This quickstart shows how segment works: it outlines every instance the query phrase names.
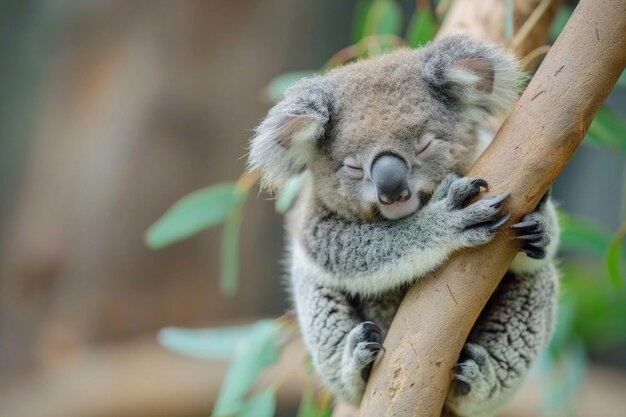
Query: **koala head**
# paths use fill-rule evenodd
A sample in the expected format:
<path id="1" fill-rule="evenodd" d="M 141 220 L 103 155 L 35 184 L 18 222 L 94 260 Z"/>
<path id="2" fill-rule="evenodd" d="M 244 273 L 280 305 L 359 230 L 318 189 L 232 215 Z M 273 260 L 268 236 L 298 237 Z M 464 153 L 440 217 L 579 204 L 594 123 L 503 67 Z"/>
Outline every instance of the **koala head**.
<path id="1" fill-rule="evenodd" d="M 497 47 L 460 36 L 454 36 L 437 41 L 424 48 L 413 50 L 401 50 L 341 67 L 321 76 L 302 80 L 288 89 L 282 101 L 273 107 L 258 128 L 251 142 L 249 165 L 262 170 L 263 185 L 278 190 L 289 178 L 307 170 L 311 173 L 313 190 L 316 200 L 338 214 L 351 219 L 372 220 L 380 217 L 394 219 L 409 215 L 421 207 L 445 175 L 453 171 L 465 173 L 479 153 L 479 127 L 488 116 L 509 110 L 518 95 L 516 84 L 519 73 L 515 60 Z"/>

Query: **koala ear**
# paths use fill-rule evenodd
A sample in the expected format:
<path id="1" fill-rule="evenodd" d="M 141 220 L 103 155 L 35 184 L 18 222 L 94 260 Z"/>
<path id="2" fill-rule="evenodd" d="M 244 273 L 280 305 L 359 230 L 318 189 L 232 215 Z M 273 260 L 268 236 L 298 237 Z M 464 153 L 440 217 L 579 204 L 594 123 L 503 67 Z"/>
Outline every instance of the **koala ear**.
<path id="1" fill-rule="evenodd" d="M 509 110 L 519 95 L 518 78 L 521 74 L 515 58 L 502 49 L 486 42 L 476 41 L 464 36 L 450 36 L 433 43 L 426 48 L 422 68 L 422 76 L 433 89 L 435 95 L 445 101 L 460 104 L 463 108 L 477 110 L 481 113 L 497 114 Z"/>
<path id="2" fill-rule="evenodd" d="M 300 80 L 286 91 L 284 98 L 271 109 L 261 124 L 257 127 L 255 136 L 251 140 L 248 162 L 249 169 L 260 169 L 262 173 L 262 185 L 271 189 L 279 189 L 288 179 L 304 170 L 309 162 L 315 147 L 324 137 L 330 116 L 332 104 L 332 97 L 331 90 L 326 79 L 322 77 L 315 77 Z"/>

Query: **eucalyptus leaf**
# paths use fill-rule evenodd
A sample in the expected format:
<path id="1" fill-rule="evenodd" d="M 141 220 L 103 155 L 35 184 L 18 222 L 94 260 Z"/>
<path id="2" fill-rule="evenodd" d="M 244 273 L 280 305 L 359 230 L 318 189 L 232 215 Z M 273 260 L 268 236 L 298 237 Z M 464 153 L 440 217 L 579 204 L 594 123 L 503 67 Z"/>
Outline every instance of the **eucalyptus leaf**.
<path id="1" fill-rule="evenodd" d="M 514 24 L 513 26 L 514 21 L 515 7 L 514 0 L 505 0 L 505 35 L 506 39 L 511 39 L 514 34 Z"/>
<path id="2" fill-rule="evenodd" d="M 263 93 L 264 98 L 271 102 L 275 103 L 281 100 L 285 92 L 289 87 L 302 78 L 311 77 L 321 74 L 319 71 L 294 71 L 281 74 L 271 80 L 264 90 Z"/>
<path id="3" fill-rule="evenodd" d="M 240 326 L 234 326 L 217 328 L 195 329 L 189 329 L 173 327 L 168 327 L 159 331 L 158 336 L 158 340 L 160 344 L 168 349 L 180 354 L 197 358 L 220 359 L 227 359 L 232 357 L 237 346 L 240 342 L 252 332 L 254 325 L 242 325 Z"/>
<path id="4" fill-rule="evenodd" d="M 624 71 L 623 71 L 617 82 L 617 86 L 622 87 L 626 87 L 626 70 Z"/>
<path id="5" fill-rule="evenodd" d="M 595 265 L 571 261 L 562 264 L 560 268 L 563 285 L 563 292 L 576 301 L 575 333 L 583 338 L 587 346 L 596 351 L 601 351 L 611 346 L 626 342 L 626 302 L 626 286 L 615 287 L 610 283 L 602 264 Z"/>
<path id="6" fill-rule="evenodd" d="M 606 255 L 606 264 L 607 272 L 612 283 L 617 288 L 623 281 L 623 277 L 621 271 L 620 271 L 622 259 L 622 243 L 626 235 L 626 222 L 620 228 L 611 242 Z"/>
<path id="7" fill-rule="evenodd" d="M 313 392 L 309 389 L 304 389 L 301 398 L 297 415 L 297 417 L 317 417 L 317 410 L 314 403 Z"/>
<path id="8" fill-rule="evenodd" d="M 169 208 L 162 217 L 157 220 L 146 232 L 144 238 L 149 248 L 158 249 L 192 236 L 209 227 L 222 222 L 237 205 L 239 197 L 234 194 L 235 184 L 231 182 L 216 185 L 195 191 L 182 198 Z"/>
<path id="9" fill-rule="evenodd" d="M 626 154 L 626 122 L 619 116 L 610 110 L 606 106 L 602 106 L 599 110 L 589 128 L 588 133 L 588 139 L 594 143 L 610 149 L 619 151 Z"/>
<path id="10" fill-rule="evenodd" d="M 249 335 L 241 340 L 237 345 L 232 362 L 218 396 L 213 412 L 213 416 L 225 416 L 238 413 L 245 404 L 244 398 L 256 381 L 262 370 L 275 362 L 279 356 L 279 348 L 282 338 L 280 325 L 274 320 L 261 320 L 254 325 Z"/>
<path id="11" fill-rule="evenodd" d="M 238 279 L 239 245 L 240 230 L 243 217 L 243 205 L 247 194 L 236 189 L 234 193 L 237 204 L 226 219 L 222 233 L 221 248 L 221 273 L 220 288 L 223 295 L 230 296 L 234 295 L 236 291 Z"/>
<path id="12" fill-rule="evenodd" d="M 565 26 L 572 14 L 575 7 L 568 5 L 564 5 L 560 7 L 558 12 L 551 25 L 550 30 L 549 38 L 551 42 L 549 43 L 553 43 L 559 35 Z"/>
<path id="13" fill-rule="evenodd" d="M 358 0 L 355 11 L 352 29 L 352 42 L 357 43 L 367 35 L 365 31 L 367 17 L 369 13 L 374 0 Z"/>
<path id="14" fill-rule="evenodd" d="M 375 0 L 373 4 L 369 9 L 365 22 L 364 33 L 365 36 L 389 35 L 399 35 L 402 25 L 402 11 L 399 5 L 393 0 Z"/>
<path id="15" fill-rule="evenodd" d="M 558 305 L 558 319 L 555 324 L 555 329 L 549 345 L 549 352 L 555 357 L 566 348 L 568 342 L 573 334 L 576 316 L 576 299 L 570 295 L 568 296 L 562 297 Z"/>
<path id="16" fill-rule="evenodd" d="M 406 37 L 409 46 L 415 48 L 425 44 L 433 40 L 437 31 L 437 22 L 431 9 L 427 7 L 428 8 L 418 8 L 410 20 Z"/>
<path id="17" fill-rule="evenodd" d="M 306 172 L 287 180 L 288 181 L 278 195 L 275 206 L 276 210 L 280 213 L 286 213 L 291 207 L 297 198 L 306 180 L 307 176 Z"/>
<path id="18" fill-rule="evenodd" d="M 571 216 L 559 210 L 559 223 L 561 227 L 561 233 L 560 237 L 561 243 L 561 247 L 567 249 L 581 249 L 598 256 L 603 256 L 609 246 L 611 240 L 611 236 L 609 232 L 587 219 Z"/>
<path id="19" fill-rule="evenodd" d="M 249 401 L 246 402 L 242 410 L 238 413 L 238 417 L 273 417 L 276 409 L 276 392 L 272 389 L 267 389 L 252 397 Z"/>

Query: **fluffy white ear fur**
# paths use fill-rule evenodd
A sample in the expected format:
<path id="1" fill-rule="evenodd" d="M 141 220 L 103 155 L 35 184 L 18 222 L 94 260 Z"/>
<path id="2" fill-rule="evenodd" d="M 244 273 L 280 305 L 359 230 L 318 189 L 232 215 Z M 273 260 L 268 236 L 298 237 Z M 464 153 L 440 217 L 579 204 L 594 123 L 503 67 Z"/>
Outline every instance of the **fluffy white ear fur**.
<path id="1" fill-rule="evenodd" d="M 323 138 L 330 113 L 332 97 L 326 80 L 320 77 L 303 79 L 287 90 L 283 99 L 270 110 L 266 118 L 256 129 L 256 133 L 251 142 L 248 164 L 249 169 L 262 169 L 262 186 L 274 191 L 280 189 L 288 179 L 304 170 L 309 162 L 313 151 L 319 140 Z"/>
<path id="2" fill-rule="evenodd" d="M 433 87 L 442 91 L 449 97 L 453 98 L 471 112 L 476 113 L 476 117 L 483 118 L 485 112 L 492 114 L 498 114 L 509 110 L 517 99 L 519 95 L 518 80 L 521 74 L 516 59 L 501 48 L 482 41 L 476 41 L 464 36 L 454 36 L 441 39 L 431 44 L 427 49 L 423 67 L 423 76 Z"/>
<path id="3" fill-rule="evenodd" d="M 270 128 L 264 123 L 257 129 L 257 133 L 252 140 L 248 163 L 249 169 L 261 169 L 263 173 L 262 186 L 270 190 L 279 190 L 288 179 L 304 170 L 312 153 L 317 139 L 323 136 L 325 122 L 314 117 L 307 116 L 291 115 L 279 121 Z"/>

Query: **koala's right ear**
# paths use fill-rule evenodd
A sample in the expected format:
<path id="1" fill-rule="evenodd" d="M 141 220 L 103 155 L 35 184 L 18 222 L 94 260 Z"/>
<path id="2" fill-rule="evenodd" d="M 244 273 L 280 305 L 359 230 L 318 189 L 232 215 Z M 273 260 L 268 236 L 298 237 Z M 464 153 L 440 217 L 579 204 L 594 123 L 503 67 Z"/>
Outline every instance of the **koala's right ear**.
<path id="1" fill-rule="evenodd" d="M 326 78 L 319 77 L 300 80 L 286 91 L 284 98 L 269 111 L 267 116 L 257 128 L 255 136 L 251 140 L 248 162 L 249 169 L 260 169 L 262 173 L 262 185 L 273 190 L 280 189 L 287 180 L 305 169 L 313 153 L 315 147 L 324 136 L 330 116 L 332 104 L 332 94 Z"/>

